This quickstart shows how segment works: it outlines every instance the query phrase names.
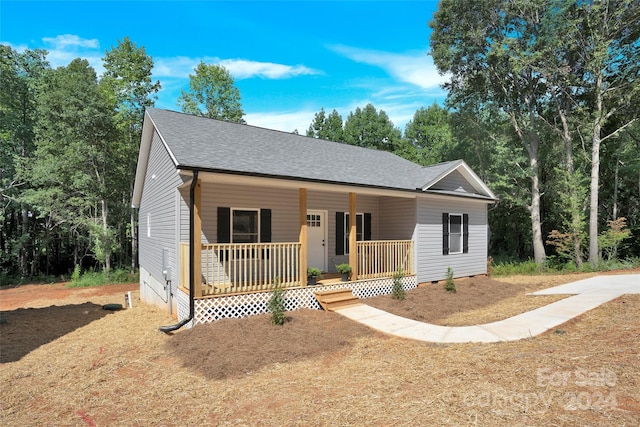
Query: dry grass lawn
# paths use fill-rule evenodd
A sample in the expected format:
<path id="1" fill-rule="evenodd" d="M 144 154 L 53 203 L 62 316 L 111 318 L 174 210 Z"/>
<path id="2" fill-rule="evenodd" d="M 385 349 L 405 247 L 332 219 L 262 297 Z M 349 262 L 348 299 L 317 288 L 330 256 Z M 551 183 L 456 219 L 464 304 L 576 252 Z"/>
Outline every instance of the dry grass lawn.
<path id="1" fill-rule="evenodd" d="M 102 303 L 123 302 L 123 288 L 98 292 L 77 291 L 47 303 L 45 287 L 34 286 L 0 290 L 1 316 L 8 322 L 0 326 L 0 426 L 153 426 L 217 425 L 278 426 L 361 426 L 470 425 L 513 426 L 638 425 L 640 414 L 640 295 L 623 296 L 538 337 L 511 343 L 439 345 L 406 340 L 379 334 L 335 314 L 307 310 L 287 313 L 287 323 L 282 327 L 270 326 L 269 316 L 223 321 L 168 335 L 158 332 L 158 326 L 175 323 L 164 311 L 140 303 L 134 290 L 134 308 L 111 313 L 101 309 Z M 525 293 L 588 276 L 580 275 L 499 279 L 475 278 L 457 282 L 458 294 L 448 296 L 439 284 L 411 291 L 403 303 L 376 298 L 368 303 L 394 306 L 398 314 L 449 325 L 483 323 L 516 314 L 549 302 Z M 26 295 L 19 309 L 15 304 L 17 290 Z M 474 292 L 492 295 L 473 298 Z"/>

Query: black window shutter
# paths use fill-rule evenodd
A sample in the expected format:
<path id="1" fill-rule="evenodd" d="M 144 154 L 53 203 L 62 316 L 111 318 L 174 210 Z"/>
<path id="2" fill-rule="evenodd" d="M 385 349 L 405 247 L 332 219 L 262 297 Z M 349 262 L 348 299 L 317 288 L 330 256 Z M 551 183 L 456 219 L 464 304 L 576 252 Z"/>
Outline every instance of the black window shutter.
<path id="1" fill-rule="evenodd" d="M 443 236 L 443 255 L 448 255 L 449 253 L 449 215 L 448 213 L 444 213 L 442 214 Z"/>
<path id="2" fill-rule="evenodd" d="M 344 255 L 344 238 L 345 234 L 344 225 L 344 212 L 336 212 L 336 246 L 335 255 Z"/>
<path id="3" fill-rule="evenodd" d="M 260 209 L 260 243 L 267 243 L 272 241 L 271 222 L 271 209 Z"/>
<path id="4" fill-rule="evenodd" d="M 467 214 L 463 214 L 463 253 L 468 253 L 469 249 L 468 247 L 469 233 L 469 215 Z"/>
<path id="5" fill-rule="evenodd" d="M 231 238 L 230 221 L 230 207 L 218 207 L 217 212 L 217 243 L 230 243 Z"/>
<path id="6" fill-rule="evenodd" d="M 364 213 L 364 229 L 363 240 L 368 241 L 370 241 L 372 237 L 372 232 L 371 228 L 372 217 L 371 213 Z"/>

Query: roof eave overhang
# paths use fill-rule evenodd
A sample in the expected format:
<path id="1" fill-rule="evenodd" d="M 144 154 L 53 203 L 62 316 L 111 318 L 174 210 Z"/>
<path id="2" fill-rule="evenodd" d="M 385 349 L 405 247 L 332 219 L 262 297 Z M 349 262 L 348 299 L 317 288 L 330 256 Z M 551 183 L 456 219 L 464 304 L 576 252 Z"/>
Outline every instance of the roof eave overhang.
<path id="1" fill-rule="evenodd" d="M 194 169 L 200 172 L 200 178 L 205 182 L 212 182 L 222 184 L 255 185 L 294 189 L 303 188 L 320 191 L 342 192 L 346 193 L 353 192 L 360 194 L 407 198 L 416 198 L 422 191 L 419 189 L 403 189 L 379 186 L 373 186 L 361 184 L 329 181 L 279 175 L 258 174 L 245 172 L 209 169 L 183 165 L 178 166 L 180 174 L 191 176 Z"/>

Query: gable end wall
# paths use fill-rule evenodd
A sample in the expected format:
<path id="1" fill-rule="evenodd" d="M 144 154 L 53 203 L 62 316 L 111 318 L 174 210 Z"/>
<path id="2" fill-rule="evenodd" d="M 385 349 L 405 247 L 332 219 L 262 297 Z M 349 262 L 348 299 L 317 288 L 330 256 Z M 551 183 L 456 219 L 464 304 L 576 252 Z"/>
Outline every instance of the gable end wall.
<path id="1" fill-rule="evenodd" d="M 174 165 L 156 131 L 154 131 L 139 211 L 139 254 L 141 297 L 143 301 L 161 306 L 167 304 L 167 292 L 164 287 L 166 282 L 163 273 L 163 249 L 167 250 L 170 269 L 170 274 L 168 278 L 172 283 L 172 288 L 176 288 L 178 273 L 177 269 L 176 206 L 176 188 L 183 183 L 177 172 Z M 150 222 L 150 236 L 147 230 Z"/>
<path id="2" fill-rule="evenodd" d="M 417 239 L 417 265 L 418 283 L 445 280 L 448 266 L 453 269 L 454 277 L 461 277 L 486 274 L 488 228 L 487 227 L 487 205 L 484 203 L 468 201 L 452 198 L 425 198 L 418 199 L 416 233 Z M 457 213 L 469 215 L 469 252 L 464 254 L 443 255 L 442 242 L 443 238 L 442 213 Z"/>

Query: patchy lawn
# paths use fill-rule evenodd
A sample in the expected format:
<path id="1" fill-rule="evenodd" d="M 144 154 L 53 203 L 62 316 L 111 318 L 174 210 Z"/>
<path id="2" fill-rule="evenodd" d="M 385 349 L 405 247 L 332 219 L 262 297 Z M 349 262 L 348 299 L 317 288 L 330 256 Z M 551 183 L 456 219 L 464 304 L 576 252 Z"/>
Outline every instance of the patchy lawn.
<path id="1" fill-rule="evenodd" d="M 7 323 L 0 326 L 0 425 L 303 425 L 567 425 L 636 425 L 640 415 L 640 295 L 623 296 L 540 336 L 512 343 L 443 345 L 423 343 L 383 335 L 332 313 L 307 310 L 288 312 L 284 327 L 271 326 L 268 315 L 203 325 L 168 336 L 158 331 L 158 326 L 176 323 L 164 311 L 140 303 L 134 290 L 134 309 L 106 313 L 100 307 L 107 302 L 124 303 L 125 288 L 111 288 L 113 294 L 78 289 L 62 297 L 58 294 L 47 296 L 48 284 L 0 290 L 0 308 Z M 448 295 L 439 283 L 409 292 L 405 301 L 393 301 L 389 295 L 363 301 L 418 320 L 451 325 L 482 323 L 510 316 L 550 302 L 549 297 L 527 296 L 528 292 L 591 276 L 589 275 L 513 277 L 498 280 L 481 277 L 456 281 L 458 293 Z"/>

